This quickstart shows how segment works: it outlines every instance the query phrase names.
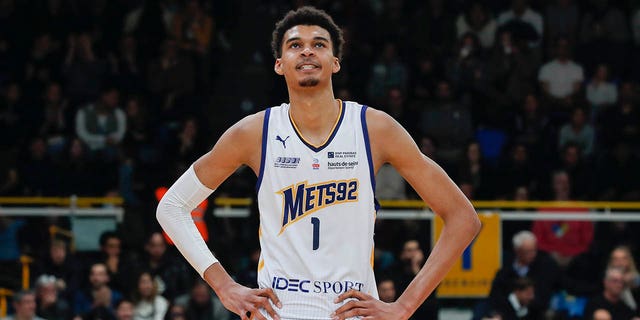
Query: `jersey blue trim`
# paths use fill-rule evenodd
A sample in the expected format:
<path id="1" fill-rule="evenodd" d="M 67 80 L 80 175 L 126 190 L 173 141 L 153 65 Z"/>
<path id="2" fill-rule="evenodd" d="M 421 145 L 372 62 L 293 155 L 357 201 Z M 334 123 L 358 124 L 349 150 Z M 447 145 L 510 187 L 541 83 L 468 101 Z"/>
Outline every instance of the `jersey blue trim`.
<path id="1" fill-rule="evenodd" d="M 368 107 L 365 105 L 363 105 L 361 111 L 361 120 L 364 139 L 367 156 L 369 167 L 370 178 L 372 186 L 372 190 L 375 196 L 376 184 L 374 169 L 369 137 L 367 124 L 366 119 L 366 111 Z M 376 212 L 379 208 L 378 200 L 374 198 L 376 205 Z"/>
<path id="2" fill-rule="evenodd" d="M 260 188 L 264 172 L 266 152 L 268 139 L 268 127 L 270 115 L 271 108 L 267 108 L 265 111 L 263 126 L 262 132 L 261 155 L 261 159 L 259 172 L 258 177 L 256 184 L 256 194 L 258 193 Z"/>
<path id="3" fill-rule="evenodd" d="M 302 143 L 315 152 L 319 152 L 329 145 L 333 139 L 340 128 L 342 122 L 344 118 L 346 106 L 346 102 L 342 101 L 342 109 L 337 123 L 335 127 L 330 136 L 325 143 L 317 147 L 312 145 L 306 141 L 298 131 L 295 126 L 290 117 L 289 119 L 294 131 Z"/>

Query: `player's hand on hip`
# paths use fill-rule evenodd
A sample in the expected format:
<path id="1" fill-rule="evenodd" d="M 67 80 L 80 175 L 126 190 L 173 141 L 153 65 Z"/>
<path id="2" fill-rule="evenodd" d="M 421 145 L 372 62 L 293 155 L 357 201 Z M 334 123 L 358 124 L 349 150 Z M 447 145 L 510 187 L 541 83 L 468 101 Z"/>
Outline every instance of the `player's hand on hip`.
<path id="1" fill-rule="evenodd" d="M 279 316 L 272 306 L 271 302 L 279 308 L 283 307 L 282 306 L 277 296 L 271 288 L 261 289 L 251 289 L 236 283 L 233 283 L 223 290 L 223 293 L 219 294 L 221 301 L 226 308 L 239 316 L 243 320 L 255 319 L 260 320 L 267 320 L 267 318 L 261 314 L 260 309 L 264 309 L 269 314 L 272 319 L 279 320 Z"/>
<path id="2" fill-rule="evenodd" d="M 342 320 L 354 317 L 360 317 L 361 319 L 374 320 L 389 320 L 393 319 L 402 320 L 408 319 L 404 317 L 405 309 L 397 303 L 389 303 L 383 302 L 363 292 L 351 289 L 347 292 L 340 295 L 335 302 L 338 303 L 345 301 L 347 299 L 356 299 L 347 302 L 336 310 L 331 316 L 333 320 Z"/>

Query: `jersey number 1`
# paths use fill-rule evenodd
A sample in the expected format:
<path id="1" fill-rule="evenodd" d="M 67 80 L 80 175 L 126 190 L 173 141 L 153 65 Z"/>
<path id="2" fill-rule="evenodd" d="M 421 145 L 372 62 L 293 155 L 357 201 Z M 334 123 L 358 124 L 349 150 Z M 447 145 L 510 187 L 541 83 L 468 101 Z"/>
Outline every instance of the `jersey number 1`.
<path id="1" fill-rule="evenodd" d="M 319 218 L 315 217 L 312 217 L 311 219 L 311 223 L 313 226 L 313 250 L 317 250 L 319 247 L 319 236 L 320 222 Z"/>

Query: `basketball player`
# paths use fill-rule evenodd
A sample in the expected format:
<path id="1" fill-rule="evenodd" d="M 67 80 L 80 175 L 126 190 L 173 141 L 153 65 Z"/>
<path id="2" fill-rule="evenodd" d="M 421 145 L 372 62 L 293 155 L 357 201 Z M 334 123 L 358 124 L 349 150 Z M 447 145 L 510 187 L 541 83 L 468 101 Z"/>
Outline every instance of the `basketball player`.
<path id="1" fill-rule="evenodd" d="M 385 113 L 353 102 L 336 100 L 332 88 L 332 75 L 340 70 L 340 57 L 343 40 L 340 30 L 326 13 L 310 6 L 289 12 L 277 25 L 273 33 L 272 48 L 276 57 L 274 71 L 285 78 L 290 101 L 242 119 L 223 134 L 212 150 L 196 161 L 174 184 L 162 199 L 157 210 L 158 220 L 184 256 L 215 291 L 227 309 L 246 319 L 407 319 L 431 293 L 479 230 L 480 224 L 472 205 L 441 168 L 421 153 L 407 132 L 391 117 Z M 392 164 L 445 222 L 443 233 L 421 271 L 395 303 L 378 301 L 372 264 L 374 247 L 373 235 L 377 206 L 374 198 L 375 174 L 384 163 Z M 257 188 L 260 217 L 259 237 L 262 251 L 258 269 L 258 289 L 250 289 L 235 282 L 208 249 L 190 217 L 191 210 L 206 198 L 241 165 L 248 165 L 258 176 Z"/>

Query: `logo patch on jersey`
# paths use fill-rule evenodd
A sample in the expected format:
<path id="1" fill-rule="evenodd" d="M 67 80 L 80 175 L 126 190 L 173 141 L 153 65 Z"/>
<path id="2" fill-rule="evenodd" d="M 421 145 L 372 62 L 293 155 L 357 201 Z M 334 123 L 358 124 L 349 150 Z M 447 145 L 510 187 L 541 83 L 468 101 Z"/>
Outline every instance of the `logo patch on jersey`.
<path id="1" fill-rule="evenodd" d="M 313 158 L 312 168 L 315 170 L 321 169 L 320 168 L 320 160 L 316 158 Z"/>
<path id="2" fill-rule="evenodd" d="M 278 141 L 282 142 L 284 148 L 286 149 L 286 139 L 287 141 L 290 136 L 287 136 L 287 137 L 283 139 L 283 138 L 279 135 L 276 136 L 276 141 Z"/>
<path id="3" fill-rule="evenodd" d="M 357 156 L 357 152 L 353 151 L 329 151 L 327 154 L 327 158 L 333 159 L 334 158 L 356 158 Z"/>
<path id="4" fill-rule="evenodd" d="M 279 233 L 280 234 L 290 225 L 298 221 L 303 217 L 324 208 L 339 204 L 358 201 L 358 193 L 359 181 L 356 179 L 348 180 L 334 180 L 313 184 L 309 184 L 305 181 L 294 185 L 289 186 L 277 192 L 282 196 L 283 205 L 282 220 L 282 227 Z"/>
<path id="5" fill-rule="evenodd" d="M 330 169 L 353 169 L 358 165 L 358 161 L 328 161 L 327 164 L 327 168 Z"/>
<path id="6" fill-rule="evenodd" d="M 300 158 L 298 157 L 277 157 L 274 163 L 274 167 L 279 168 L 297 168 L 300 162 Z"/>
<path id="7" fill-rule="evenodd" d="M 294 279 L 274 276 L 272 280 L 272 288 L 276 290 L 296 292 L 309 293 L 333 294 L 336 295 L 344 293 L 352 289 L 363 291 L 364 283 L 356 281 L 345 280 L 339 281 L 325 281 L 305 279 Z"/>

